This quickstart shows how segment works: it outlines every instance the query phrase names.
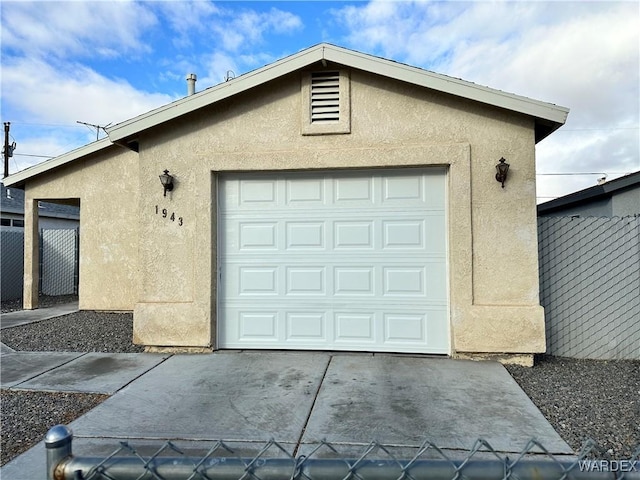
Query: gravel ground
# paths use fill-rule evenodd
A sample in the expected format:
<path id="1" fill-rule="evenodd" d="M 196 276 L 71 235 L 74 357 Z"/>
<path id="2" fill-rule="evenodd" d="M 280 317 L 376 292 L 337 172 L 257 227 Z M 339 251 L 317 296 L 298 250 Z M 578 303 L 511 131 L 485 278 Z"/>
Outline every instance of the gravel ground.
<path id="1" fill-rule="evenodd" d="M 143 351 L 143 347 L 132 345 L 133 323 L 131 313 L 113 313 L 89 311 L 82 311 L 75 313 L 27 325 L 6 329 L 0 331 L 0 341 L 17 351 L 109 352 L 118 353 L 130 353 Z M 57 424 L 67 424 L 93 408 L 106 399 L 108 395 L 74 393 L 61 393 L 7 390 L 3 389 L 0 393 L 2 411 L 0 464 L 3 465 L 43 439 L 49 428 Z M 68 297 L 63 298 L 55 297 L 40 297 L 40 305 L 45 306 L 75 301 L 78 297 Z M 13 306 L 2 303 L 3 311 Z M 20 307 L 9 311 L 21 310 Z M 18 307 L 22 304 L 15 302 Z"/>
<path id="2" fill-rule="evenodd" d="M 640 361 L 581 360 L 544 356 L 538 360 L 533 368 L 506 366 L 509 372 L 556 430 L 573 450 L 578 451 L 589 437 L 598 444 L 600 451 L 596 458 L 629 459 L 640 446 Z"/>
<path id="3" fill-rule="evenodd" d="M 109 395 L 91 394 L 60 393 L 29 391 L 12 391 L 2 389 L 0 393 L 0 399 L 2 403 L 2 412 L 1 427 L 2 431 L 1 444 L 0 465 L 4 464 L 42 440 L 50 427 L 59 424 L 67 424 L 107 399 Z"/>
<path id="4" fill-rule="evenodd" d="M 76 302 L 78 301 L 78 295 L 69 295 L 51 296 L 41 295 L 39 298 L 39 306 L 44 307 L 67 303 Z M 0 311 L 2 313 L 7 313 L 22 310 L 23 302 L 22 298 L 18 299 L 1 302 Z"/>
<path id="5" fill-rule="evenodd" d="M 629 459 L 640 444 L 640 361 L 599 361 L 541 357 L 533 368 L 508 366 L 507 369 L 548 420 L 573 449 L 578 451 L 587 437 L 595 440 L 602 448 L 593 458 Z M 32 351 L 55 351 L 140 352 L 142 348 L 132 344 L 132 314 L 82 311 L 76 313 L 29 325 L 2 330 L 2 341 L 15 350 Z M 68 423 L 108 397 L 101 395 L 10 391 L 2 390 L 2 464 L 41 440 L 49 427 L 59 423 Z"/>
<path id="6" fill-rule="evenodd" d="M 132 313 L 117 313 L 86 311 L 81 311 L 75 313 L 40 322 L 2 330 L 1 335 L 1 341 L 15 350 L 22 351 L 94 352 L 129 353 L 143 352 L 143 347 L 132 344 L 133 328 L 133 320 Z"/>

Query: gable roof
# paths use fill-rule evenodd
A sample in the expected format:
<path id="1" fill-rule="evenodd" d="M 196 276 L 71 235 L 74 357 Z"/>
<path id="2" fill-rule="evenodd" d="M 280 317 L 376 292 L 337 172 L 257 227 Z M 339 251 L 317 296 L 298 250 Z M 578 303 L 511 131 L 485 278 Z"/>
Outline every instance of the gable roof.
<path id="1" fill-rule="evenodd" d="M 552 104 L 497 90 L 379 57 L 354 51 L 326 43 L 321 43 L 228 81 L 180 99 L 133 118 L 107 128 L 108 139 L 93 143 L 57 158 L 45 162 L 31 169 L 11 175 L 5 179 L 5 185 L 23 185 L 25 180 L 108 146 L 106 141 L 128 147 L 141 132 L 218 102 L 288 74 L 320 62 L 331 62 L 452 95 L 531 116 L 535 119 L 535 141 L 540 141 L 565 123 L 569 109 Z"/>
<path id="2" fill-rule="evenodd" d="M 578 191 L 540 204 L 537 207 L 538 214 L 544 214 L 580 205 L 589 202 L 607 199 L 624 190 L 635 188 L 640 188 L 640 171 L 638 171 L 613 180 Z"/>
<path id="3" fill-rule="evenodd" d="M 413 84 L 434 90 L 532 116 L 536 119 L 536 141 L 541 140 L 561 126 L 566 120 L 569 109 L 489 88 L 459 79 L 435 73 L 415 67 L 336 46 L 326 43 L 322 43 L 243 75 L 228 82 L 217 85 L 108 128 L 109 138 L 116 143 L 121 143 L 142 131 L 217 102 L 277 78 L 322 61 L 335 63 Z"/>

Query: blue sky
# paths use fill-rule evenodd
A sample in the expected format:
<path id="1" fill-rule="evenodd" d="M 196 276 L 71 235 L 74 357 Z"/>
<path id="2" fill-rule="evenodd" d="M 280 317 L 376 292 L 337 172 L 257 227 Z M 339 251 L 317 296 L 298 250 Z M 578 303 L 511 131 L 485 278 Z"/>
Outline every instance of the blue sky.
<path id="1" fill-rule="evenodd" d="M 313 1 L 305 2 L 113 1 L 2 1 L 1 6 L 2 122 L 11 121 L 11 135 L 18 145 L 10 166 L 12 173 L 93 141 L 97 132 L 75 122 L 80 121 L 98 125 L 115 124 L 186 95 L 186 73 L 198 74 L 197 91 L 221 82 L 230 70 L 236 76 L 320 42 L 329 42 L 495 88 L 571 108 L 567 125 L 537 145 L 538 191 L 539 202 L 590 186 L 605 172 L 609 180 L 640 169 L 640 6 L 639 2 L 445 1 Z M 588 175 L 543 175 L 549 173 L 579 173 L 594 172 Z"/>

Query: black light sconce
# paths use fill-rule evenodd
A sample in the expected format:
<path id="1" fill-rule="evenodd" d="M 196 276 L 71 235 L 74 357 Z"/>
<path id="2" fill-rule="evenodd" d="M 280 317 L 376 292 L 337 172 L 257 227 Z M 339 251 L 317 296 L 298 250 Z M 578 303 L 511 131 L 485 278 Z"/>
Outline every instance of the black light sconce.
<path id="1" fill-rule="evenodd" d="M 166 192 L 168 191 L 172 191 L 174 187 L 173 178 L 173 176 L 169 174 L 169 171 L 165 169 L 163 174 L 159 176 L 162 186 L 163 184 L 164 191 L 164 195 L 166 198 Z"/>
<path id="2" fill-rule="evenodd" d="M 503 157 L 501 158 L 496 166 L 496 170 L 497 172 L 495 176 L 496 180 L 502 184 L 502 188 L 504 188 L 504 184 L 507 178 L 508 171 L 510 166 Z"/>

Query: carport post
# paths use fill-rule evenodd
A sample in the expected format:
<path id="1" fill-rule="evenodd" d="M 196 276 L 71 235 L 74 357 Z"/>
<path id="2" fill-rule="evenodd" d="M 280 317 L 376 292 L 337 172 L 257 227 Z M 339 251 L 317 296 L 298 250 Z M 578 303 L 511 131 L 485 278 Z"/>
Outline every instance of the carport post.
<path id="1" fill-rule="evenodd" d="M 45 437 L 45 442 L 47 461 L 47 480 L 54 480 L 62 478 L 59 472 L 55 474 L 63 460 L 72 456 L 72 431 L 67 427 L 63 425 L 56 425 L 49 430 Z"/>
<path id="2" fill-rule="evenodd" d="M 25 203 L 24 218 L 25 222 L 24 235 L 24 276 L 23 299 L 23 308 L 27 310 L 36 309 L 38 306 L 39 282 L 39 245 L 40 241 L 39 230 L 38 200 L 30 199 L 25 199 Z"/>

